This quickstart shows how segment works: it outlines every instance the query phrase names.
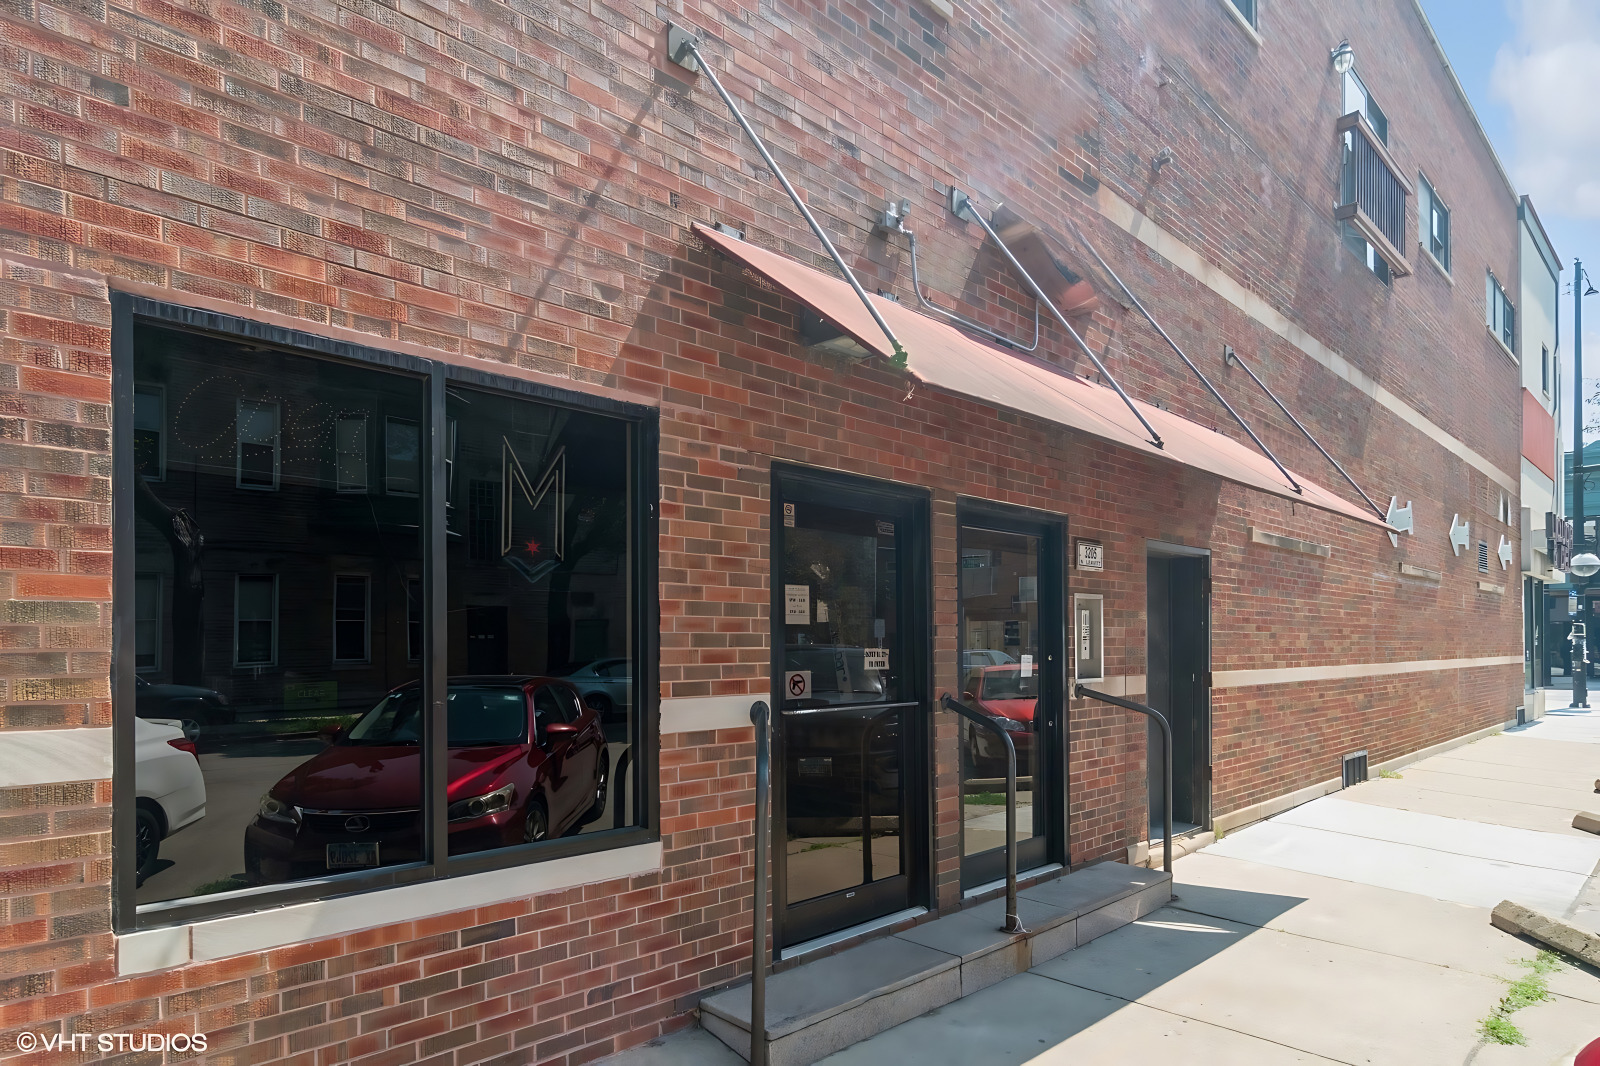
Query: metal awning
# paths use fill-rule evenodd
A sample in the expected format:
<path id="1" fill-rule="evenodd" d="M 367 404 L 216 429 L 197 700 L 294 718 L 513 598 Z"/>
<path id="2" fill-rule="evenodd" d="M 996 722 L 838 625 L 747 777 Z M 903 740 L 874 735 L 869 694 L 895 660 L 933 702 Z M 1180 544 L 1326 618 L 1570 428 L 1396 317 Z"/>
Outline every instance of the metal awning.
<path id="1" fill-rule="evenodd" d="M 1297 493 L 1269 459 L 1234 439 L 1147 403 L 1133 401 L 1164 440 L 1164 449 L 1150 443 L 1134 415 L 1113 390 L 1076 377 L 1049 365 L 984 342 L 888 299 L 871 295 L 874 306 L 898 336 L 909 355 L 908 374 L 931 386 L 1077 430 L 1145 455 L 1189 466 L 1234 483 L 1387 530 L 1391 528 L 1370 512 L 1295 473 L 1302 490 Z M 851 288 L 845 283 L 791 259 L 697 223 L 692 228 L 705 243 L 749 268 L 841 331 L 868 352 L 893 361 L 883 334 Z"/>

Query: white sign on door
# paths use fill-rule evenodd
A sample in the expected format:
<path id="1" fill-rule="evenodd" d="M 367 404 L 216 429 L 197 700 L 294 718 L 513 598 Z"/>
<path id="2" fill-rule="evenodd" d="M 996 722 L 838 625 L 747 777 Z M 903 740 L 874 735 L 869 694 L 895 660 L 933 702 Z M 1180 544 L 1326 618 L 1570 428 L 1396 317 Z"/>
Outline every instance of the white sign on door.
<path id="1" fill-rule="evenodd" d="M 783 695 L 786 700 L 796 700 L 808 698 L 811 694 L 812 688 L 811 671 L 807 670 L 786 671 L 784 678 L 784 688 Z"/>
<path id="2" fill-rule="evenodd" d="M 805 625 L 810 623 L 810 589 L 808 585 L 785 584 L 785 623 Z"/>
<path id="3" fill-rule="evenodd" d="M 887 649 L 878 649 L 868 648 L 863 650 L 864 659 L 863 664 L 863 669 L 884 671 L 889 669 L 889 653 Z"/>
<path id="4" fill-rule="evenodd" d="M 1020 658 L 1020 677 L 1024 679 L 1031 678 L 1033 671 L 1033 656 L 1030 654 L 1023 654 Z"/>

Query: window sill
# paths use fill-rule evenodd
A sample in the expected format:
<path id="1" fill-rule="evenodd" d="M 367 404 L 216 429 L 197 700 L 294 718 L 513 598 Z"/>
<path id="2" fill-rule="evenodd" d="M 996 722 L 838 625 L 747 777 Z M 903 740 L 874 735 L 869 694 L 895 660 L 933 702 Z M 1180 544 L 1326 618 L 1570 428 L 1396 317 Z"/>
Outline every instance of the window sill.
<path id="1" fill-rule="evenodd" d="M 1507 346 L 1499 335 L 1493 331 L 1493 329 L 1486 325 L 1485 330 L 1486 334 L 1492 339 L 1495 344 L 1511 362 L 1514 366 L 1520 366 L 1520 361 L 1514 351 Z"/>
<path id="2" fill-rule="evenodd" d="M 117 935 L 118 976 L 146 973 L 194 962 L 204 962 L 345 935 L 355 931 L 473 909 L 550 892 L 659 871 L 663 868 L 663 843 L 649 843 L 339 897 L 271 908 L 255 912 Z"/>
<path id="3" fill-rule="evenodd" d="M 1258 48 L 1264 44 L 1263 38 L 1258 28 L 1251 23 L 1230 0 L 1217 0 L 1221 5 Z"/>
<path id="4" fill-rule="evenodd" d="M 1454 280 L 1451 273 L 1433 254 L 1425 245 L 1419 242 L 1418 247 L 1421 254 L 1453 288 Z"/>

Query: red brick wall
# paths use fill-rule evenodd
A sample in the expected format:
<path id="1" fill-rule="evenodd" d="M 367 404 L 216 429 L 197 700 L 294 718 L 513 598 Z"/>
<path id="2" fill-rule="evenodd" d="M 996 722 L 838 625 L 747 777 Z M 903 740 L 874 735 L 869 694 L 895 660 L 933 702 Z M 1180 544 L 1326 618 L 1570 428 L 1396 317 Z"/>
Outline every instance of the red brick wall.
<path id="1" fill-rule="evenodd" d="M 963 5 L 950 25 L 913 0 L 783 8 L 781 21 L 734 4 L 690 3 L 684 21 L 707 32 L 706 50 L 869 285 L 911 296 L 904 243 L 869 236 L 868 220 L 889 197 L 911 197 L 929 287 L 1003 329 L 1026 334 L 1033 309 L 973 226 L 958 226 L 939 205 L 951 182 L 1057 231 L 1057 254 L 1099 283 L 1103 307 L 1085 327 L 1129 390 L 1234 433 L 1157 339 L 1074 250 L 1063 220 L 1074 218 L 1292 467 L 1337 486 L 1321 459 L 1219 355 L 1224 342 L 1243 353 L 1374 496 L 1416 500 L 1418 533 L 1395 548 L 1373 531 L 957 398 L 916 390 L 889 368 L 842 366 L 798 347 L 793 309 L 685 236 L 691 219 L 731 219 L 759 241 L 820 265 L 815 243 L 704 83 L 663 62 L 663 26 L 647 5 L 351 4 L 26 0 L 0 12 L 0 555 L 0 724 L 19 730 L 109 725 L 108 307 L 104 283 L 488 367 L 642 397 L 662 407 L 662 696 L 764 694 L 768 663 L 767 523 L 770 462 L 778 458 L 921 486 L 933 493 L 937 685 L 955 683 L 955 501 L 964 494 L 1057 512 L 1108 549 L 1104 574 L 1071 574 L 1075 590 L 1105 594 L 1109 676 L 1144 674 L 1144 540 L 1210 546 L 1215 670 L 1521 654 L 1518 597 L 1479 591 L 1474 558 L 1451 556 L 1444 531 L 1457 512 L 1494 545 L 1495 489 L 1487 478 L 1095 214 L 1089 189 L 1098 181 L 1517 481 L 1517 372 L 1482 330 L 1481 271 L 1515 277 L 1514 206 L 1403 0 L 1367 6 L 1336 28 L 1311 0 L 1270 4 L 1259 50 L 1212 0 Z M 0 793 L 0 1058 L 17 1030 L 204 1029 L 220 1062 L 584 1061 L 678 1023 L 697 993 L 740 972 L 747 905 L 750 731 L 667 736 L 662 750 L 662 873 L 117 981 L 109 925 L 109 790 L 101 780 Z M 1220 814 L 1337 775 L 1339 753 L 1366 746 L 1375 762 L 1506 719 L 1521 693 L 1517 666 L 1214 692 L 1214 807 Z M 1385 289 L 1341 247 L 1329 223 L 1338 103 L 1326 48 L 1348 33 L 1404 167 L 1426 169 L 1455 212 L 1455 286 L 1426 267 Z M 1070 843 L 1074 862 L 1113 855 L 1144 836 L 1144 726 L 1117 711 L 1071 707 Z M 937 903 L 959 899 L 955 727 L 940 716 L 936 731 Z M 1250 524 L 1333 546 L 1326 561 L 1246 544 Z M 1046 324 L 1044 355 L 1081 370 L 1061 332 Z M 1440 584 L 1400 578 L 1401 561 L 1445 572 Z M 1147 162 L 1166 145 L 1176 161 L 1152 176 Z"/>

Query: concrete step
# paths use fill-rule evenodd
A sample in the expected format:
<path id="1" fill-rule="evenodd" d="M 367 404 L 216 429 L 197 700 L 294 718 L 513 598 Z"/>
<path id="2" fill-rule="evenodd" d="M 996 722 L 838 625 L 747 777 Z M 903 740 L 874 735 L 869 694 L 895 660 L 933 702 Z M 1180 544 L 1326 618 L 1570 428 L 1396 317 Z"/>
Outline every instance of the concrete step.
<path id="1" fill-rule="evenodd" d="M 835 953 L 812 959 L 768 977 L 766 1020 L 772 1066 L 807 1066 L 843 1048 L 1035 966 L 1161 908 L 1171 899 L 1171 878 L 1165 873 L 1108 861 L 1019 890 L 1019 913 L 1025 933 L 1003 933 L 1004 899 L 995 899 Z M 709 995 L 700 1002 L 701 1026 L 748 1060 L 750 1048 L 751 1000 L 749 982 Z"/>

